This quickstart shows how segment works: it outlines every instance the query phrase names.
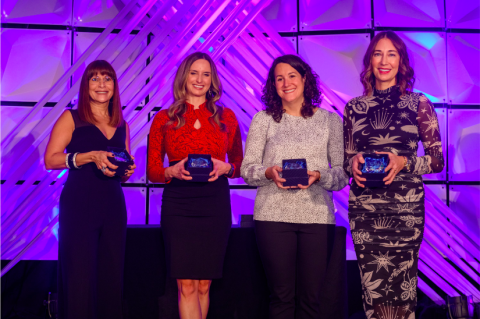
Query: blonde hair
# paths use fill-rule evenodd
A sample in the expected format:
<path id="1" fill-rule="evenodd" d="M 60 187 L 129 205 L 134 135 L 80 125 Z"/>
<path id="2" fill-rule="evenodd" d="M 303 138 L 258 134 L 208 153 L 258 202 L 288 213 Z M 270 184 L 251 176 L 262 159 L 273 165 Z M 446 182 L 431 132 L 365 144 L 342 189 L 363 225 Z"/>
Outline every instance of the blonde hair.
<path id="1" fill-rule="evenodd" d="M 169 123 L 166 124 L 172 125 L 177 122 L 175 129 L 178 129 L 185 125 L 184 115 L 187 109 L 186 102 L 187 93 L 186 86 L 188 76 L 193 63 L 198 60 L 203 59 L 209 62 L 211 69 L 211 85 L 206 96 L 206 107 L 212 114 L 209 119 L 212 125 L 217 125 L 222 131 L 225 130 L 225 126 L 221 121 L 223 113 L 223 106 L 215 104 L 220 100 L 222 92 L 222 87 L 215 64 L 208 54 L 201 52 L 195 52 L 184 59 L 181 64 L 176 73 L 173 85 L 174 102 L 169 108 L 167 113 L 170 119 Z"/>

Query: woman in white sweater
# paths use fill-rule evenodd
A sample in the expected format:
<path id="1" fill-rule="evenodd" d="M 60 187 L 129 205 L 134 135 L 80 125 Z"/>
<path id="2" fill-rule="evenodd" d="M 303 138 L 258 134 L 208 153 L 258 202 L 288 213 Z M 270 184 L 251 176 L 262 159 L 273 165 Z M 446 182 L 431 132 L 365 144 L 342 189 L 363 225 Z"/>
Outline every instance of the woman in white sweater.
<path id="1" fill-rule="evenodd" d="M 247 138 L 245 157 L 241 167 L 241 175 L 249 185 L 258 186 L 254 214 L 257 241 L 270 289 L 270 318 L 319 318 L 319 294 L 326 270 L 333 242 L 335 227 L 334 208 L 331 191 L 339 190 L 347 185 L 348 179 L 343 170 L 343 137 L 341 120 L 339 116 L 319 108 L 320 96 L 316 75 L 302 59 L 294 55 L 287 55 L 276 58 L 270 69 L 262 98 L 267 110 L 256 114 L 252 121 Z M 309 177 L 308 185 L 300 185 L 293 187 L 284 186 L 285 179 L 281 178 L 282 160 L 305 158 Z"/>

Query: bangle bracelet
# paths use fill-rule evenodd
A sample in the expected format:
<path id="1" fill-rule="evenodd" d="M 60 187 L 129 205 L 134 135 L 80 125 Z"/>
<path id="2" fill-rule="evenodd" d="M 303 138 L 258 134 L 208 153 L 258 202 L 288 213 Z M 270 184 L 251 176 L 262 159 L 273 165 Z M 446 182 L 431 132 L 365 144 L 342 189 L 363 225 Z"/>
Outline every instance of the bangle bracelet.
<path id="1" fill-rule="evenodd" d="M 73 157 L 73 166 L 77 169 L 81 169 L 81 167 L 78 167 L 76 163 L 76 156 L 80 153 L 78 152 L 74 154 Z"/>
<path id="2" fill-rule="evenodd" d="M 65 164 L 68 169 L 70 169 L 69 161 L 69 157 L 71 154 L 72 153 L 67 153 L 66 156 L 65 160 Z"/>
<path id="3" fill-rule="evenodd" d="M 404 168 L 405 168 L 407 172 L 409 172 L 408 163 L 407 157 L 405 156 L 403 156 L 404 162 Z"/>

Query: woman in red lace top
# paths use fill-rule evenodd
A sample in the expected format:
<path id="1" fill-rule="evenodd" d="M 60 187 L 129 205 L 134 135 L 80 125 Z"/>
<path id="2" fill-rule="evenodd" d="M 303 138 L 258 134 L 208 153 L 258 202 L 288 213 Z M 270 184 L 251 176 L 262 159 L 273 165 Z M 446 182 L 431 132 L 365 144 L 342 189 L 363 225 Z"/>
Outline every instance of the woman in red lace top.
<path id="1" fill-rule="evenodd" d="M 235 115 L 231 110 L 216 104 L 219 100 L 222 92 L 221 84 L 214 63 L 206 53 L 197 52 L 189 56 L 181 63 L 174 81 L 174 102 L 167 110 L 163 110 L 156 114 L 150 130 L 147 175 L 151 182 L 166 183 L 162 198 L 161 221 L 168 267 L 171 277 L 176 278 L 179 291 L 179 310 L 181 318 L 206 319 L 209 303 L 209 290 L 212 278 L 221 278 L 224 258 L 231 226 L 231 211 L 229 186 L 227 178 L 238 178 L 243 155 L 240 129 Z M 192 178 L 185 168 L 185 163 L 189 154 L 210 154 L 214 165 L 208 182 L 189 182 Z M 170 165 L 166 165 L 165 154 L 168 158 Z"/>

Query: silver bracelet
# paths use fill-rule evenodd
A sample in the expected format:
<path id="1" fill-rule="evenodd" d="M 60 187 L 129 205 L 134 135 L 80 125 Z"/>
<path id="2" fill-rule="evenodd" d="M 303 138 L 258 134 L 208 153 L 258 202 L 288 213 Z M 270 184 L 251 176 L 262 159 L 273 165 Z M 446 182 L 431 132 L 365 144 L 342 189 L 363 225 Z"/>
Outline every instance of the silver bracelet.
<path id="1" fill-rule="evenodd" d="M 65 164 L 68 169 L 70 169 L 69 162 L 68 164 L 69 157 L 71 154 L 72 153 L 67 153 L 66 156 L 65 160 Z"/>
<path id="2" fill-rule="evenodd" d="M 81 169 L 81 167 L 78 167 L 76 163 L 76 156 L 80 153 L 78 152 L 73 155 L 73 159 L 72 159 L 74 167 L 77 169 Z"/>

